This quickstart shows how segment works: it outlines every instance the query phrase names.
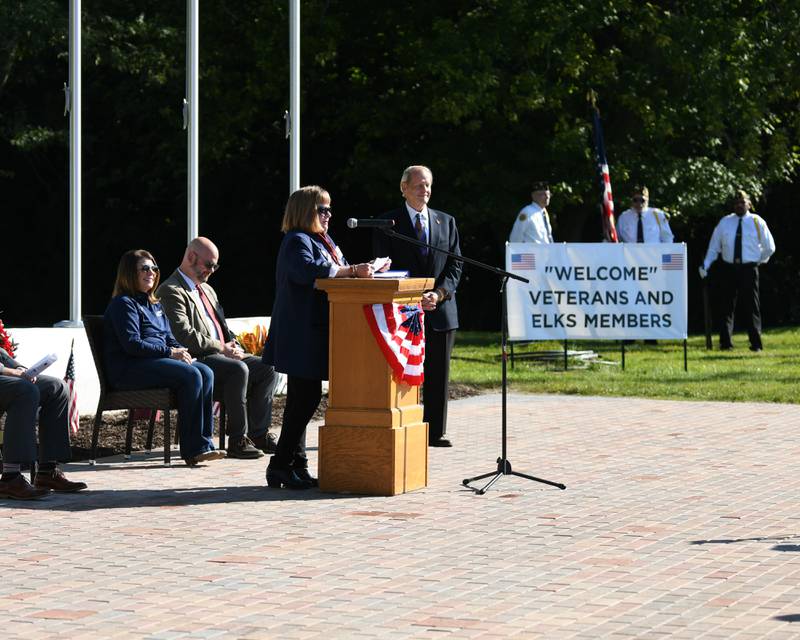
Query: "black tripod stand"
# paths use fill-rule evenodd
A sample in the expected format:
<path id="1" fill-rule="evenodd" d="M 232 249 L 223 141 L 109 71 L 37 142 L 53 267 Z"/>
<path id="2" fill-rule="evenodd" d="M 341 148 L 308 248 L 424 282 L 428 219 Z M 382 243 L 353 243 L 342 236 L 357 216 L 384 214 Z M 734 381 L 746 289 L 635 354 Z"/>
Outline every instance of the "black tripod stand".
<path id="1" fill-rule="evenodd" d="M 501 299 L 501 344 L 502 390 L 502 451 L 501 456 L 497 460 L 497 469 L 493 471 L 463 480 L 463 485 L 467 486 L 474 481 L 492 477 L 485 485 L 479 489 L 472 488 L 477 494 L 482 495 L 501 477 L 505 475 L 512 475 L 553 486 L 563 490 L 566 489 L 566 485 L 513 471 L 507 456 L 507 340 L 506 317 L 506 300 L 505 289 L 509 276 L 528 283 L 528 280 L 506 272 L 501 279 L 500 295 Z"/>
<path id="2" fill-rule="evenodd" d="M 507 347 L 506 314 L 506 303 L 505 288 L 509 278 L 528 283 L 527 279 L 518 275 L 448 251 L 425 243 L 387 228 L 381 227 L 381 231 L 385 234 L 403 241 L 443 253 L 454 259 L 473 265 L 496 274 L 501 278 L 500 294 L 501 300 L 501 331 L 502 391 L 502 452 L 501 457 L 497 459 L 497 470 L 491 472 L 463 480 L 463 485 L 468 487 L 471 482 L 493 476 L 486 485 L 479 489 L 473 489 L 481 496 L 503 475 L 513 475 L 557 487 L 561 489 L 566 489 L 565 485 L 513 471 L 507 457 Z"/>

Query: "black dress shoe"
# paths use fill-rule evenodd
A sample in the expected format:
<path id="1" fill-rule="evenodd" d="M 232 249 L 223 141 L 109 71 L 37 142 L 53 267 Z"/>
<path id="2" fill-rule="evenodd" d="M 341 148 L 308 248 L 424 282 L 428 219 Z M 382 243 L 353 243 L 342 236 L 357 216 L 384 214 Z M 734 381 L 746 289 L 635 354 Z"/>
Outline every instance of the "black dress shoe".
<path id="1" fill-rule="evenodd" d="M 752 345 L 748 348 L 753 352 L 760 352 L 763 350 L 761 346 L 754 346 Z"/>
<path id="2" fill-rule="evenodd" d="M 444 437 L 429 442 L 429 446 L 434 447 L 451 447 L 453 446 L 452 442 L 448 439 Z"/>
<path id="3" fill-rule="evenodd" d="M 318 487 L 319 485 L 318 479 L 312 476 L 309 472 L 307 468 L 296 468 L 292 471 L 294 471 L 295 475 L 302 480 L 310 484 L 311 487 Z"/>
<path id="4" fill-rule="evenodd" d="M 294 470 L 290 469 L 276 469 L 267 467 L 266 474 L 267 485 L 271 488 L 283 488 L 303 490 L 311 488 L 311 484 L 300 478 Z"/>

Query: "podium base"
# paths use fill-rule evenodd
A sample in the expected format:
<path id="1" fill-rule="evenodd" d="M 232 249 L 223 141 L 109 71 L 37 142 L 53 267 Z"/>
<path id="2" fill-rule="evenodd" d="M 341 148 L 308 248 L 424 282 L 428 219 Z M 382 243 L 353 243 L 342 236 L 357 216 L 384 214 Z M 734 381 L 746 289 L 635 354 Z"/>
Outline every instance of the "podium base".
<path id="1" fill-rule="evenodd" d="M 380 496 L 391 496 L 427 487 L 427 440 L 428 428 L 427 423 L 420 422 L 396 428 L 389 428 L 370 426 L 352 426 L 324 425 L 319 428 L 319 489 L 324 492 L 347 493 Z"/>

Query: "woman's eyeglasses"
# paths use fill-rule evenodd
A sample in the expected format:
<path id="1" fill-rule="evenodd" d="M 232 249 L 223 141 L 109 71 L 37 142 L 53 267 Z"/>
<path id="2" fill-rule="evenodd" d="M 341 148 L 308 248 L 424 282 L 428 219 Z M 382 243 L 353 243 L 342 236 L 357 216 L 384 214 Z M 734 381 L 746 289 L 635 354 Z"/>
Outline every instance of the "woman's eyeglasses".
<path id="1" fill-rule="evenodd" d="M 328 217 L 328 218 L 332 216 L 332 211 L 330 206 L 318 205 L 316 209 L 319 216 L 322 217 Z"/>
<path id="2" fill-rule="evenodd" d="M 159 273 L 159 266 L 155 265 L 144 264 L 139 267 L 139 271 L 147 273 L 152 271 L 155 275 Z"/>

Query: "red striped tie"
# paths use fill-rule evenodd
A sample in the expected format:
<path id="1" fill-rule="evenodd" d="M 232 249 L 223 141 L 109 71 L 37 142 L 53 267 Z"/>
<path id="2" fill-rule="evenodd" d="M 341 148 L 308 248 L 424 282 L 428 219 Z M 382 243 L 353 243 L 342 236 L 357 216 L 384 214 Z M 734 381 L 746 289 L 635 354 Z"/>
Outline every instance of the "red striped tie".
<path id="1" fill-rule="evenodd" d="M 220 322 L 219 322 L 215 311 L 203 289 L 199 284 L 197 288 L 200 298 L 208 314 L 211 318 L 218 333 L 218 338 L 221 342 L 225 343 L 225 334 L 222 329 Z"/>

